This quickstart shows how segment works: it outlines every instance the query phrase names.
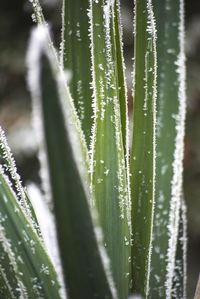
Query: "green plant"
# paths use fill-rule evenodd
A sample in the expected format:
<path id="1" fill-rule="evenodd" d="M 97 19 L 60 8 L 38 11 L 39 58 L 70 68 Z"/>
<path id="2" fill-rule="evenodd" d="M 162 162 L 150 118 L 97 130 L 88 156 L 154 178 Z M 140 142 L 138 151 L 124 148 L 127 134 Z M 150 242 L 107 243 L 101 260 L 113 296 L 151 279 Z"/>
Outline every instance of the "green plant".
<path id="1" fill-rule="evenodd" d="M 138 294 L 145 298 L 185 298 L 185 238 L 185 209 L 182 197 L 182 168 L 185 110 L 185 90 L 183 1 L 135 0 L 134 31 L 134 99 L 133 116 L 130 121 L 133 125 L 133 138 L 130 146 L 127 100 L 127 92 L 123 54 L 119 0 L 63 0 L 61 49 L 59 55 L 52 44 L 39 1 L 33 0 L 34 18 L 39 27 L 33 31 L 28 53 L 28 81 L 33 100 L 33 116 L 40 152 L 42 176 L 46 194 L 50 199 L 50 203 L 55 219 L 63 276 L 69 298 L 127 298 L 131 294 Z M 45 249 L 35 213 L 28 196 L 22 186 L 3 132 L 0 131 L 0 142 L 1 165 L 0 172 L 0 244 L 2 253 L 0 257 L 0 294 L 5 298 L 65 298 L 65 287 L 59 288 L 60 281 Z M 66 77 L 64 70 L 71 74 L 71 78 Z"/>

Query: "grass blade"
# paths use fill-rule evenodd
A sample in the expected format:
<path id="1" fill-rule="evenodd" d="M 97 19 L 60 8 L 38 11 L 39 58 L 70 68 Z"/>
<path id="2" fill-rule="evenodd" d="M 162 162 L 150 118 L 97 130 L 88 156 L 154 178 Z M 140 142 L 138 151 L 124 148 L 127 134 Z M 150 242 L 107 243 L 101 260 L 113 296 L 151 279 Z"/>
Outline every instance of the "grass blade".
<path id="1" fill-rule="evenodd" d="M 185 299 L 187 298 L 186 293 L 186 286 L 187 268 L 186 264 L 187 244 L 187 235 L 186 228 L 187 224 L 186 215 L 186 208 L 184 200 L 182 198 L 181 202 L 178 233 L 178 238 L 176 251 L 175 268 L 173 280 L 172 294 L 172 298 L 175 299 Z"/>
<path id="2" fill-rule="evenodd" d="M 12 154 L 7 142 L 4 132 L 0 126 L 0 160 L 1 164 L 5 171 L 12 181 L 12 185 L 17 192 L 18 199 L 23 210 L 26 215 L 29 219 L 32 224 L 33 227 L 41 238 L 41 234 L 37 219 L 35 213 L 28 195 L 22 185 L 20 177 L 18 173 L 17 173 L 15 161 Z"/>
<path id="3" fill-rule="evenodd" d="M 35 23 L 42 25 L 46 24 L 46 22 L 43 14 L 41 5 L 40 4 L 40 0 L 31 0 L 30 2 L 32 3 L 33 11 L 33 13 L 32 18 Z"/>
<path id="4" fill-rule="evenodd" d="M 156 32 L 151 1 L 135 0 L 135 50 L 134 57 L 135 61 L 134 70 L 134 93 L 133 138 L 131 162 L 132 220 L 133 245 L 132 249 L 133 267 L 133 291 L 140 294 L 145 298 L 148 296 L 150 265 L 150 258 L 152 242 L 153 209 L 154 205 L 155 173 L 155 137 L 156 105 L 156 75 L 157 71 L 156 44 Z"/>
<path id="5" fill-rule="evenodd" d="M 120 298 L 126 298 L 129 290 L 130 272 L 130 207 L 127 177 L 125 166 L 125 155 L 124 151 L 120 110 L 119 88 L 123 84 L 123 69 L 120 53 L 117 58 L 116 47 L 120 42 L 119 37 L 116 11 L 117 7 L 116 1 L 101 1 L 90 1 L 90 28 L 91 40 L 94 99 L 93 104 L 95 118 L 94 116 L 93 138 L 91 146 L 91 164 L 92 188 L 95 195 L 95 204 L 99 213 L 100 223 L 103 229 L 105 240 L 105 246 L 110 257 L 113 274 L 116 285 Z M 122 101 L 125 101 L 126 97 L 123 93 Z"/>
<path id="6" fill-rule="evenodd" d="M 114 48 L 114 53 L 115 57 L 117 74 L 118 94 L 119 101 L 120 105 L 121 123 L 121 128 L 124 147 L 124 151 L 127 155 L 128 156 L 129 147 L 128 140 L 128 106 L 127 91 L 127 87 L 125 77 L 125 66 L 123 54 L 122 32 L 122 28 L 120 16 L 120 5 L 118 0 L 114 1 L 113 23 L 113 33 L 112 44 Z"/>
<path id="7" fill-rule="evenodd" d="M 80 121 L 81 119 L 82 128 L 84 132 L 88 146 L 89 146 L 91 132 L 92 122 L 92 90 L 90 85 L 91 81 L 91 62 L 89 46 L 89 37 L 88 33 L 89 23 L 87 13 L 89 6 L 89 0 L 81 1 L 83 0 L 63 0 L 63 18 L 62 33 L 63 39 L 61 48 L 63 52 L 61 52 L 63 63 L 62 63 L 65 70 L 69 71 L 72 77 L 69 85 L 71 94 L 75 104 L 78 114 Z"/>
<path id="8" fill-rule="evenodd" d="M 171 293 L 173 273 L 175 265 L 175 255 L 178 232 L 179 212 L 182 187 L 182 168 L 185 110 L 185 87 L 184 50 L 183 41 L 184 37 L 183 10 L 183 0 L 175 1 L 171 0 L 161 1 L 154 0 L 155 17 L 158 24 L 157 40 L 158 62 L 158 90 L 157 113 L 158 118 L 157 125 L 157 145 L 156 180 L 155 207 L 154 236 L 152 256 L 152 262 L 150 298 L 162 297 L 167 298 L 171 298 Z"/>
<path id="9" fill-rule="evenodd" d="M 39 113 L 39 118 L 41 135 L 45 139 L 47 162 L 57 228 L 58 238 L 65 280 L 70 298 L 112 298 L 112 293 L 115 290 L 110 290 L 109 282 L 112 278 L 107 276 L 109 265 L 106 265 L 100 253 L 104 252 L 103 248 L 100 244 L 100 239 L 97 240 L 93 225 L 94 219 L 91 218 L 89 203 L 89 184 L 86 159 L 87 151 L 86 145 L 80 136 L 82 131 L 77 116 L 75 112 L 70 94 L 66 85 L 64 75 L 58 64 L 55 60 L 54 52 L 47 46 L 47 33 L 44 27 L 39 27 L 33 34 L 32 42 L 30 43 L 29 70 L 30 85 L 32 91 L 35 113 Z M 41 80 L 41 86 L 38 80 L 39 76 Z M 41 72 L 38 64 L 41 63 Z M 37 92 L 41 88 L 41 92 Z"/>
<path id="10" fill-rule="evenodd" d="M 21 208 L 19 204 L 16 196 L 10 186 L 10 183 L 4 174 L 2 167 L 0 165 L 0 209 L 1 213 L 0 224 L 0 293 L 2 298 L 61 298 L 59 292 L 59 285 L 57 281 L 57 276 L 53 267 L 41 242 Z"/>

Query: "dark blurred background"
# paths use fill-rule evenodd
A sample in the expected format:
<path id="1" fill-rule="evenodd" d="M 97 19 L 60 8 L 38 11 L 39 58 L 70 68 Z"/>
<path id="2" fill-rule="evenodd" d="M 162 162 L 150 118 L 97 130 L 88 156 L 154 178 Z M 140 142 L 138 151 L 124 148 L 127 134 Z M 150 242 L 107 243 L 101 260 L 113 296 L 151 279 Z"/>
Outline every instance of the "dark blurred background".
<path id="1" fill-rule="evenodd" d="M 39 166 L 36 154 L 35 140 L 32 133 L 31 120 L 31 103 L 29 94 L 26 85 L 26 69 L 25 58 L 30 30 L 33 25 L 31 17 L 32 13 L 31 6 L 28 1 L 20 0 L 0 0 L 0 123 L 6 132 L 9 144 L 17 161 L 18 169 L 25 183 L 32 181 L 39 183 L 38 171 Z M 193 298 L 196 284 L 200 268 L 200 1 L 192 0 L 186 0 L 186 43 L 187 65 L 187 99 L 188 105 L 186 126 L 184 171 L 184 188 L 188 211 L 188 294 L 187 298 Z M 133 56 L 132 39 L 132 0 L 123 0 L 122 12 L 124 27 L 124 37 L 127 66 L 128 84 L 131 90 L 131 82 L 130 75 L 132 68 L 131 57 Z M 43 0 L 43 6 L 45 10 L 45 14 L 52 25 L 52 30 L 55 37 L 55 42 L 58 46 L 60 31 L 60 0 Z"/>

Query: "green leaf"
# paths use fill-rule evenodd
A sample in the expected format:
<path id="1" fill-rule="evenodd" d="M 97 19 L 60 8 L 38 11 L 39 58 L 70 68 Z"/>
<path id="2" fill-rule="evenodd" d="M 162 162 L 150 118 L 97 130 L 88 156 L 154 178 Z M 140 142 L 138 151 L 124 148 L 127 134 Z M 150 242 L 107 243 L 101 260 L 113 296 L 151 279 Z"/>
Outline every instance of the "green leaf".
<path id="1" fill-rule="evenodd" d="M 89 0 L 81 1 L 83 0 L 63 0 L 63 12 L 62 39 L 63 39 L 61 48 L 62 50 L 61 57 L 65 71 L 67 71 L 71 77 L 69 86 L 78 114 L 86 139 L 88 147 L 89 146 L 92 123 L 92 90 L 90 85 L 91 81 L 91 61 L 89 45 L 89 34 L 88 36 L 89 20 L 87 14 L 89 6 Z"/>
<path id="2" fill-rule="evenodd" d="M 61 298 L 59 292 L 59 285 L 57 281 L 57 276 L 53 267 L 41 242 L 28 219 L 25 215 L 19 204 L 16 196 L 10 186 L 10 183 L 4 174 L 3 168 L 0 165 L 0 253 L 0 294 L 2 298 Z"/>
<path id="3" fill-rule="evenodd" d="M 91 149 L 91 166 L 92 188 L 95 199 L 95 205 L 98 211 L 101 225 L 105 236 L 105 246 L 111 261 L 111 265 L 114 278 L 120 298 L 126 298 L 129 292 L 130 274 L 131 266 L 130 261 L 131 249 L 130 226 L 130 203 L 126 165 L 122 129 L 122 121 L 120 111 L 120 96 L 124 106 L 126 100 L 123 68 L 121 58 L 121 54 L 117 53 L 116 47 L 120 46 L 119 52 L 121 48 L 119 36 L 117 18 L 117 3 L 114 1 L 101 1 L 90 1 L 90 24 L 91 46 L 94 98 L 93 102 L 94 112 L 94 122 Z M 125 117 L 123 120 L 125 129 Z M 124 141 L 125 137 L 126 132 L 124 132 Z"/>
<path id="4" fill-rule="evenodd" d="M 4 132 L 0 126 L 0 162 L 4 169 L 4 170 L 9 176 L 12 181 L 12 186 L 17 192 L 18 199 L 23 210 L 26 215 L 29 219 L 37 233 L 41 238 L 41 234 L 36 215 L 32 206 L 31 202 L 25 189 L 23 188 L 19 174 L 17 173 L 15 161 L 12 154 L 7 142 Z"/>
<path id="5" fill-rule="evenodd" d="M 89 1 L 73 1 L 71 0 L 67 1 L 63 0 L 62 17 L 62 35 L 60 57 L 59 56 L 60 63 L 66 74 L 66 82 L 68 81 L 73 100 L 76 107 L 81 124 L 88 146 L 89 146 L 92 123 L 92 91 L 90 86 L 91 80 L 91 62 L 89 44 L 88 25 L 88 19 L 87 12 L 89 4 Z M 33 0 L 32 3 L 34 12 L 33 19 L 37 24 L 46 24 L 46 23 L 39 0 Z M 51 43 L 50 38 L 49 41 Z"/>
<path id="6" fill-rule="evenodd" d="M 114 4 L 114 8 L 112 22 L 113 22 L 112 43 L 114 49 L 113 50 L 113 55 L 116 62 L 115 64 L 117 80 L 118 90 L 118 97 L 120 105 L 121 123 L 121 127 L 124 149 L 124 151 L 128 157 L 129 153 L 128 132 L 128 106 L 127 91 L 127 87 L 125 77 L 125 64 L 123 54 L 122 32 L 122 28 L 120 14 L 120 7 L 119 2 L 120 1 L 116 0 Z"/>
<path id="7" fill-rule="evenodd" d="M 186 225 L 187 227 L 186 210 L 186 206 L 184 201 L 182 197 L 181 202 L 179 221 L 178 234 L 177 246 L 176 251 L 175 267 L 173 279 L 172 296 L 173 299 L 185 299 L 187 298 L 186 291 L 186 286 L 187 268 L 187 264 L 186 266 L 187 260 L 186 256 L 187 252 L 187 232 Z"/>
<path id="8" fill-rule="evenodd" d="M 152 268 L 150 280 L 151 289 L 150 292 L 150 298 L 171 298 L 171 292 L 173 275 L 175 264 L 175 256 L 178 231 L 180 202 L 182 189 L 182 170 L 183 150 L 185 111 L 185 86 L 184 49 L 183 42 L 184 38 L 183 9 L 183 0 L 176 1 L 170 0 L 161 1 L 153 0 L 157 25 L 158 77 L 157 118 L 157 150 L 156 173 L 155 200 L 155 205 L 154 238 L 152 250 Z"/>
<path id="9" fill-rule="evenodd" d="M 65 83 L 64 75 L 56 60 L 54 51 L 49 47 L 47 42 L 48 38 L 44 27 L 39 27 L 33 34 L 32 42 L 30 43 L 29 70 L 30 87 L 32 91 L 35 115 L 39 115 L 38 120 L 39 124 L 38 128 L 40 137 L 46 150 L 43 154 L 47 159 L 47 164 L 55 217 L 62 264 L 67 288 L 70 298 L 113 298 L 110 282 L 112 278 L 108 275 L 109 267 L 102 258 L 105 253 L 101 244 L 100 236 L 94 233 L 100 229 L 95 225 L 96 219 L 92 218 L 89 203 L 90 198 L 89 185 L 89 180 L 87 168 L 87 148 L 82 133 L 80 123 L 75 112 L 72 100 L 68 89 Z M 42 80 L 40 85 L 38 77 Z M 41 70 L 38 69 L 41 63 Z"/>
<path id="10" fill-rule="evenodd" d="M 156 111 L 156 75 L 157 71 L 156 42 L 156 32 L 151 0 L 135 0 L 135 28 L 134 59 L 135 63 L 134 68 L 134 100 L 133 123 L 133 137 L 131 161 L 132 222 L 133 244 L 132 248 L 133 270 L 133 292 L 141 294 L 145 299 L 148 295 L 150 266 L 150 260 L 152 241 L 153 212 L 154 202 L 155 176 L 155 133 Z"/>

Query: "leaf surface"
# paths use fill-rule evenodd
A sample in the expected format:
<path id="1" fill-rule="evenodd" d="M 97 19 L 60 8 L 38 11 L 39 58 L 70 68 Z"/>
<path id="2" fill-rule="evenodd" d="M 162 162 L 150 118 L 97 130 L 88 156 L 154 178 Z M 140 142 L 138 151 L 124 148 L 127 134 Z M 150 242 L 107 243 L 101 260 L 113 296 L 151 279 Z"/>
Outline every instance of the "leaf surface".
<path id="1" fill-rule="evenodd" d="M 150 294 L 151 298 L 161 297 L 171 299 L 172 282 L 175 263 L 176 246 L 178 235 L 179 215 L 180 203 L 182 194 L 182 175 L 183 165 L 182 165 L 184 146 L 185 96 L 185 72 L 184 41 L 184 9 L 182 0 L 176 1 L 171 0 L 161 1 L 153 0 L 157 27 L 158 75 L 157 119 L 157 149 L 156 172 L 155 201 L 155 212 L 154 229 L 153 233 L 154 237 L 152 253 L 152 268 L 150 280 L 151 287 Z"/>
<path id="2" fill-rule="evenodd" d="M 132 224 L 133 244 L 132 248 L 133 278 L 133 292 L 141 294 L 145 299 L 148 294 L 150 269 L 151 265 L 151 255 L 152 237 L 155 179 L 155 133 L 156 111 L 156 76 L 157 72 L 156 37 L 156 33 L 152 5 L 151 1 L 135 0 L 135 17 L 134 32 L 135 36 L 134 53 L 134 92 L 133 121 L 133 132 L 131 162 L 131 185 L 132 207 Z"/>
<path id="3" fill-rule="evenodd" d="M 38 237 L 27 217 L 24 213 L 19 204 L 16 196 L 10 186 L 10 183 L 5 175 L 2 167 L 0 165 L 0 253 L 0 294 L 2 298 L 61 298 L 59 292 L 59 285 L 57 279 L 57 275 L 45 250 L 41 241 Z"/>
<path id="4" fill-rule="evenodd" d="M 119 10 L 118 2 L 114 1 L 90 1 L 90 24 L 92 67 L 94 97 L 93 101 L 94 113 L 94 121 L 93 132 L 91 147 L 91 166 L 92 188 L 95 199 L 95 205 L 98 211 L 101 224 L 105 238 L 105 246 L 111 261 L 112 270 L 115 282 L 120 298 L 126 298 L 129 292 L 130 272 L 130 248 L 131 244 L 130 229 L 130 202 L 126 164 L 126 133 L 126 89 L 124 81 L 124 73 L 122 56 L 121 52 L 122 48 L 119 29 Z M 123 113 L 123 120 L 121 114 L 121 113 Z"/>
<path id="5" fill-rule="evenodd" d="M 179 221 L 178 234 L 177 246 L 176 251 L 175 267 L 173 279 L 172 296 L 173 299 L 185 299 L 187 298 L 186 291 L 187 269 L 187 225 L 186 210 L 186 206 L 184 201 L 182 197 L 181 202 Z"/>
<path id="6" fill-rule="evenodd" d="M 5 134 L 2 128 L 0 126 L 0 162 L 4 170 L 4 171 L 9 177 L 12 182 L 12 189 L 13 187 L 15 191 L 16 189 L 18 199 L 21 206 L 21 207 L 26 215 L 29 219 L 37 233 L 41 238 L 41 234 L 37 219 L 35 213 L 28 195 L 25 189 L 26 188 L 23 188 L 19 174 L 17 173 L 16 164 L 6 139 Z"/>
<path id="7" fill-rule="evenodd" d="M 112 298 L 114 290 L 110 290 L 110 281 L 113 279 L 108 274 L 109 270 L 109 266 L 105 257 L 106 255 L 101 244 L 101 231 L 96 225 L 96 220 L 94 215 L 92 218 L 89 203 L 90 199 L 87 156 L 88 154 L 80 123 L 76 114 L 68 88 L 66 84 L 63 72 L 55 58 L 55 53 L 49 48 L 47 43 L 48 37 L 44 27 L 40 28 L 35 32 L 36 40 L 33 39 L 30 48 L 37 44 L 37 37 L 41 43 L 34 50 L 33 55 L 37 54 L 34 62 L 31 54 L 29 58 L 30 68 L 29 78 L 32 91 L 35 114 L 40 114 L 38 119 L 41 138 L 43 144 L 44 156 L 46 157 L 47 175 L 49 176 L 50 188 L 56 222 L 62 265 L 68 292 L 70 298 Z M 42 39 L 40 35 L 45 33 Z M 38 79 L 40 76 L 41 86 Z"/>
<path id="8" fill-rule="evenodd" d="M 69 85 L 71 94 L 74 101 L 83 130 L 86 138 L 87 144 L 89 147 L 92 123 L 92 104 L 91 73 L 91 62 L 88 30 L 89 26 L 88 12 L 89 4 L 89 0 L 81 1 L 83 0 L 63 0 L 63 13 L 62 36 L 61 57 L 64 70 L 68 73 L 71 78 L 69 78 Z"/>

